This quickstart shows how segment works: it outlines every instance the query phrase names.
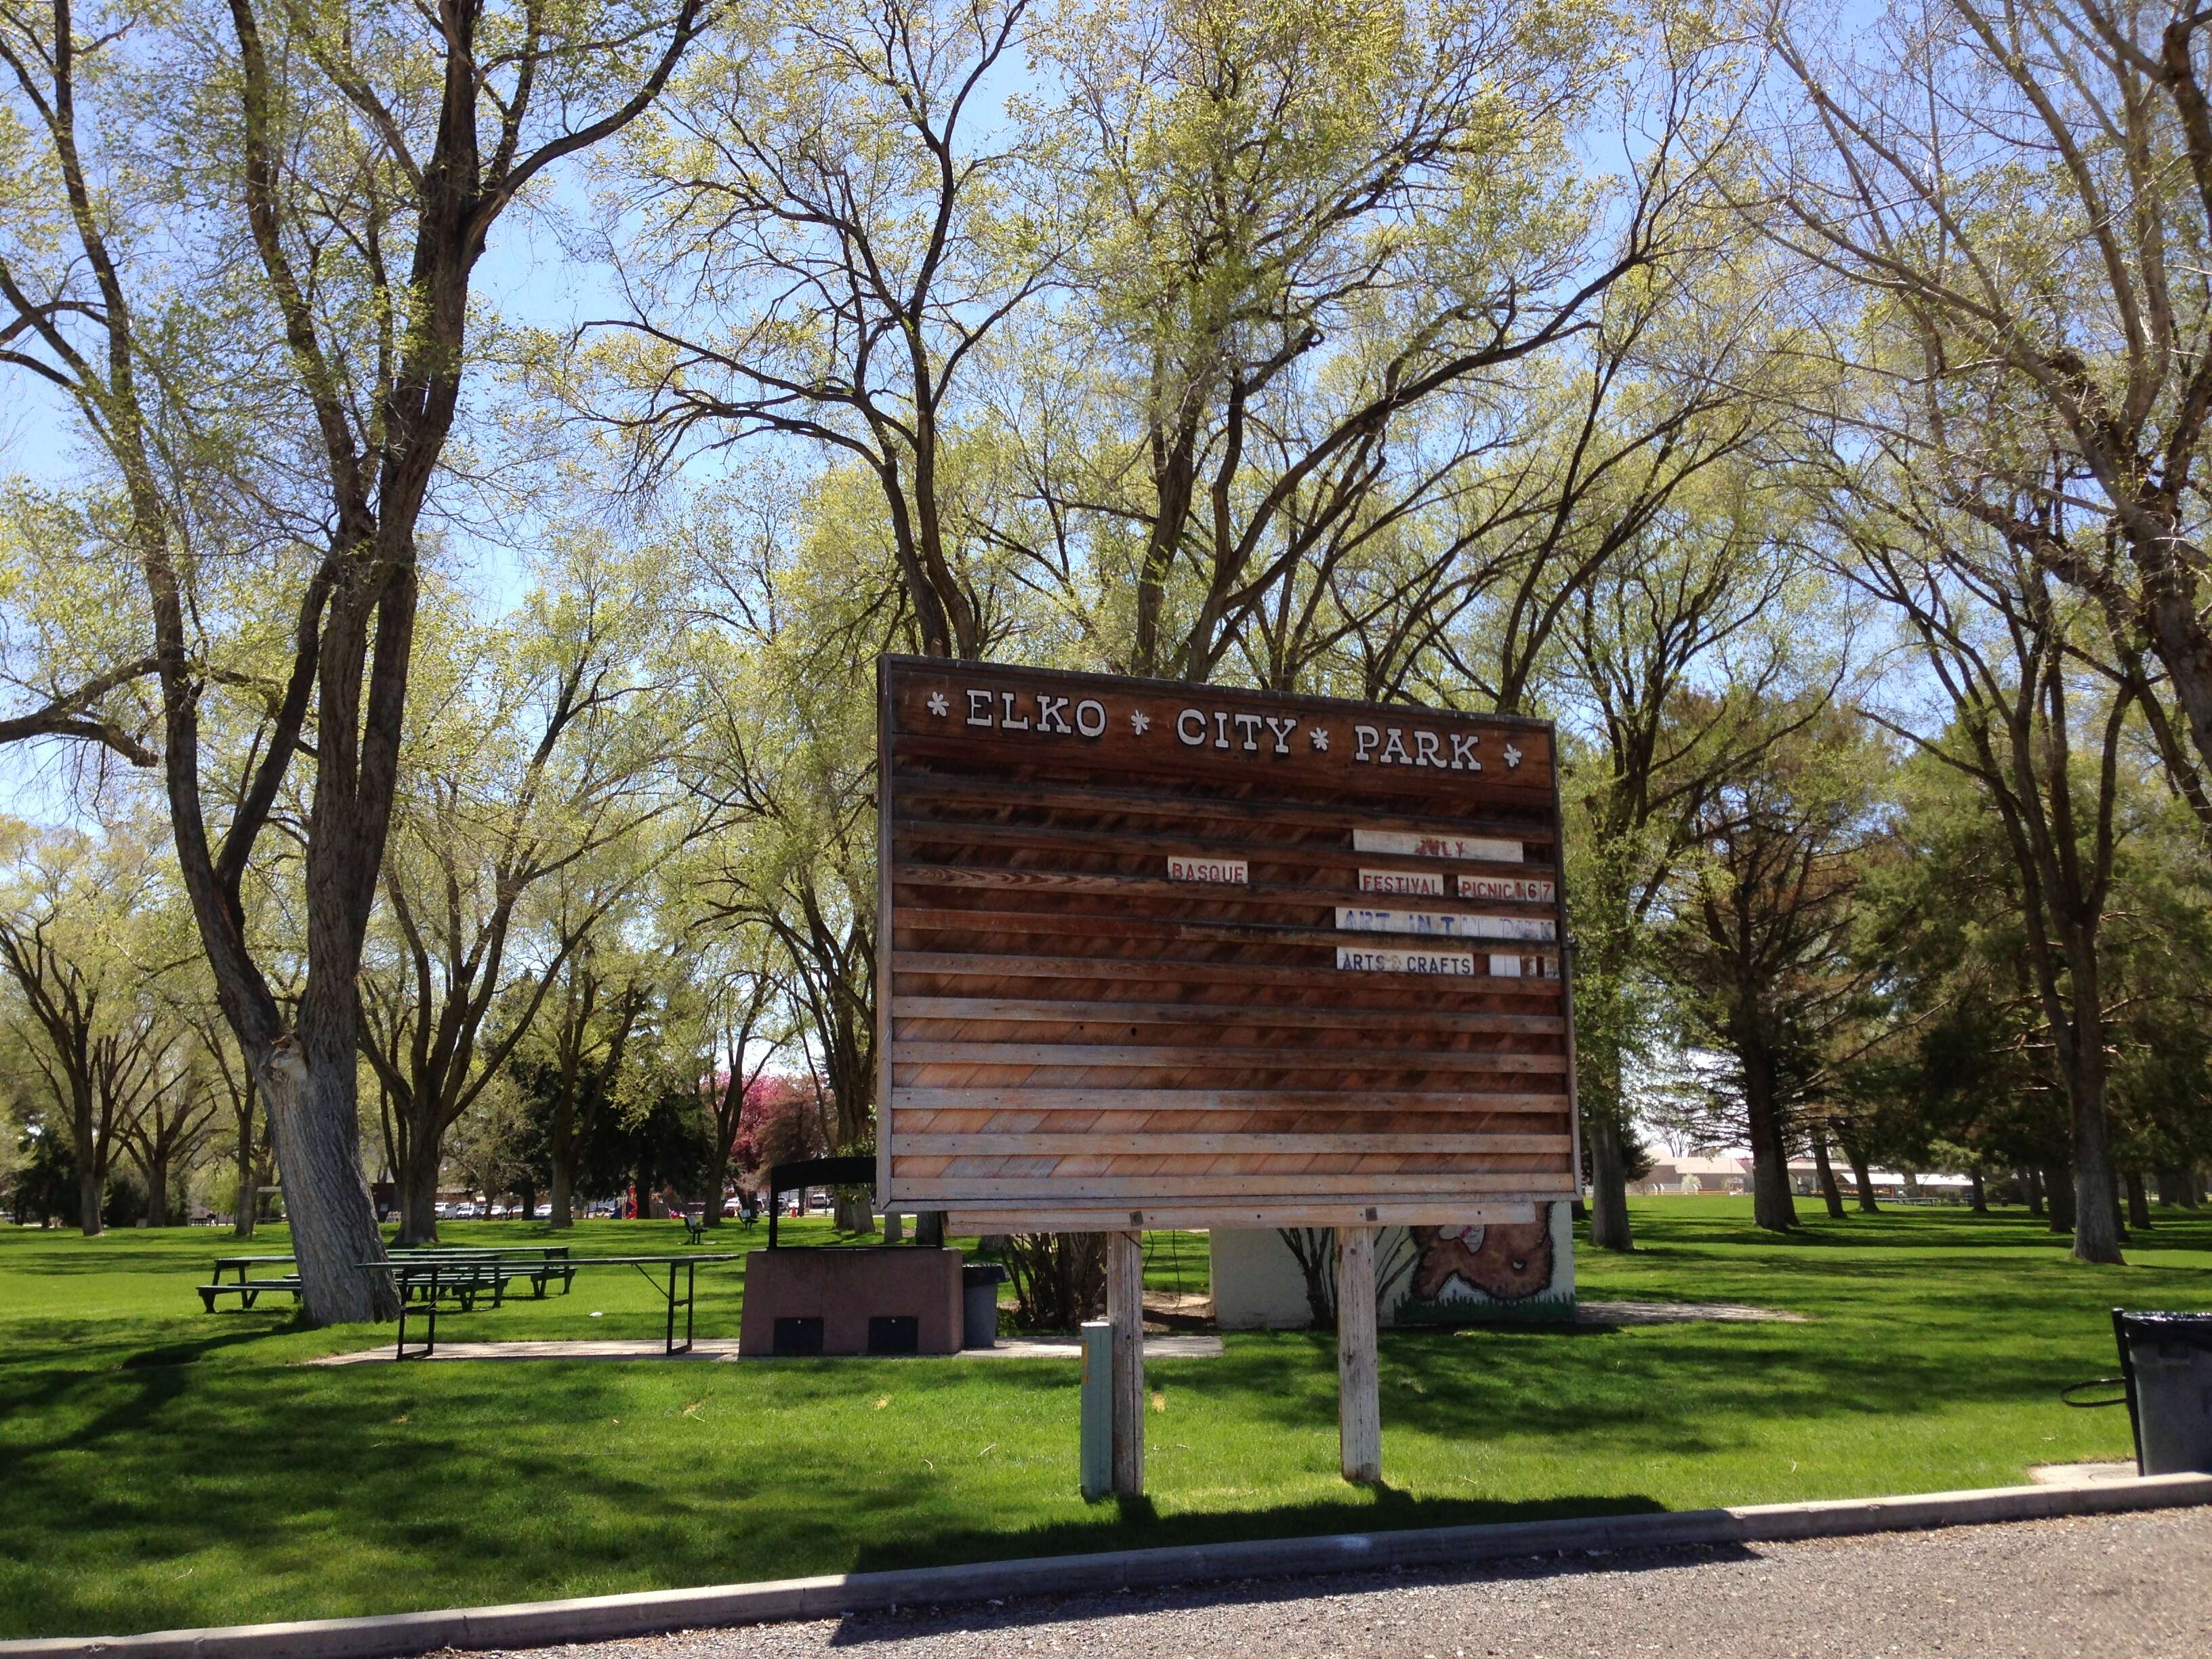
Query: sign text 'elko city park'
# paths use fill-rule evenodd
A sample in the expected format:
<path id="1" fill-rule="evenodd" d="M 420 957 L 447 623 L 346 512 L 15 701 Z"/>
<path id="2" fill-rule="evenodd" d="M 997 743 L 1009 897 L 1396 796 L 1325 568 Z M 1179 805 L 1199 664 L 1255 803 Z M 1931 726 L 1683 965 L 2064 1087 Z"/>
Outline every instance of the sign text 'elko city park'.
<path id="1" fill-rule="evenodd" d="M 956 1224 L 996 1230 L 1171 1224 L 1317 1225 L 1523 1218 L 1575 1188 L 1572 1066 L 1558 870 L 1558 813 L 1548 724 L 1140 680 L 890 658 L 881 665 L 880 1188 L 892 1207 L 951 1211 Z"/>

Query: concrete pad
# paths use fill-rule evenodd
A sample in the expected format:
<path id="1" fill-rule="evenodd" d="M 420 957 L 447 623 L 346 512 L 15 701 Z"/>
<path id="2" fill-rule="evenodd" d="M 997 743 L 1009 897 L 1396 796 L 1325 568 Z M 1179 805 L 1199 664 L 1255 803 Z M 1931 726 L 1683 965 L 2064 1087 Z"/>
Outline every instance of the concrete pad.
<path id="1" fill-rule="evenodd" d="M 660 1340 L 573 1340 L 441 1341 L 427 1362 L 467 1361 L 574 1360 L 732 1361 L 739 1358 L 739 1342 L 725 1339 L 699 1339 L 690 1352 L 669 1356 Z M 939 1361 L 1038 1358 L 1080 1359 L 1080 1345 L 1072 1340 L 1008 1339 L 988 1349 L 970 1349 L 947 1355 L 906 1356 L 902 1358 Z M 1148 1336 L 1144 1346 L 1146 1359 L 1218 1358 L 1224 1352 L 1219 1336 L 1184 1334 Z M 378 1347 L 319 1357 L 301 1363 L 316 1367 L 394 1362 L 394 1348 L 387 1343 Z M 403 1363 L 423 1363 L 414 1357 Z"/>
<path id="2" fill-rule="evenodd" d="M 2137 1479 L 2137 1468 L 2132 1461 L 2089 1462 L 2035 1466 L 2027 1470 L 2031 1480 L 2039 1485 L 2069 1486 L 2113 1483 Z"/>
<path id="3" fill-rule="evenodd" d="M 427 1359 L 428 1363 L 467 1360 L 732 1360 L 737 1358 L 738 1345 L 735 1340 L 696 1339 L 689 1352 L 668 1355 L 662 1340 L 571 1340 L 490 1341 L 440 1341 Z M 324 1356 L 301 1362 L 313 1366 L 338 1366 L 394 1361 L 394 1347 L 388 1342 L 374 1348 Z M 422 1363 L 411 1356 L 404 1364 Z"/>

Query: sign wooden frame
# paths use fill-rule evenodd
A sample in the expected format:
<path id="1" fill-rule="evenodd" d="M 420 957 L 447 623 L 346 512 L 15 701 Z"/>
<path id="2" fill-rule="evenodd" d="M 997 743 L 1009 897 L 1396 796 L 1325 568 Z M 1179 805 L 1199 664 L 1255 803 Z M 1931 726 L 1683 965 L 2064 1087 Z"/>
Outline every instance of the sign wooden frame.
<path id="1" fill-rule="evenodd" d="M 1579 1145 L 1553 731 L 1549 722 L 1148 680 L 889 656 L 879 659 L 878 1203 L 889 1212 L 944 1211 L 955 1231 L 1124 1231 L 1158 1226 L 1373 1226 L 1527 1221 L 1579 1189 Z"/>

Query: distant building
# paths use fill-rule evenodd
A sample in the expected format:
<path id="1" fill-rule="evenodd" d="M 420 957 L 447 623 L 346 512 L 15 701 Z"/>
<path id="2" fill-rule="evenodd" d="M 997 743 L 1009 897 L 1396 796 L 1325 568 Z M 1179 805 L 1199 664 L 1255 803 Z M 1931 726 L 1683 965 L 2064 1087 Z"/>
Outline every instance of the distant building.
<path id="1" fill-rule="evenodd" d="M 1901 1172 L 1870 1169 L 1868 1180 L 1877 1200 L 1894 1202 L 1964 1203 L 1971 1197 L 1972 1182 L 1968 1176 L 1942 1173 Z M 1800 1196 L 1816 1196 L 1819 1192 L 1817 1166 L 1814 1159 L 1806 1158 L 1791 1159 L 1787 1165 L 1792 1192 Z M 1847 1197 L 1856 1197 L 1856 1182 L 1847 1161 L 1832 1158 L 1832 1170 L 1840 1191 Z"/>
<path id="2" fill-rule="evenodd" d="M 1657 1158 L 1645 1176 L 1627 1187 L 1630 1193 L 1646 1195 L 1740 1194 L 1748 1189 L 1751 1169 L 1747 1161 L 1731 1157 L 1682 1156 Z"/>

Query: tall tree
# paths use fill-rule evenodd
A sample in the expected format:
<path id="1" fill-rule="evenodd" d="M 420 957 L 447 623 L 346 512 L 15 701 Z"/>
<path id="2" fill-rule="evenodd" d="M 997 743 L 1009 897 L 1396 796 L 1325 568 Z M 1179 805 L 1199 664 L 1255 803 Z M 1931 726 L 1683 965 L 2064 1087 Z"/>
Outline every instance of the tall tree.
<path id="1" fill-rule="evenodd" d="M 946 454 L 969 400 L 964 390 L 993 332 L 1042 289 L 1057 252 L 1035 218 L 1012 223 L 1007 198 L 1023 156 L 1021 125 L 1007 118 L 1005 85 L 1028 35 L 1029 0 L 807 0 L 737 20 L 717 47 L 696 58 L 660 107 L 623 148 L 631 177 L 615 211 L 625 240 L 607 252 L 633 306 L 629 315 L 588 325 L 578 393 L 627 434 L 644 472 L 751 436 L 795 438 L 866 476 L 923 653 L 970 659 L 986 654 L 994 624 L 961 548 Z"/>
<path id="2" fill-rule="evenodd" d="M 683 740 L 683 696 L 644 660 L 659 615 L 645 568 L 572 545 L 504 626 L 453 642 L 425 683 L 385 865 L 386 926 L 368 948 L 362 1045 L 389 1103 L 404 1243 L 436 1237 L 435 1194 L 446 1134 L 489 1086 L 529 1030 L 573 950 L 646 879 L 667 848 L 653 827 L 680 799 L 664 775 L 668 757 Z M 525 907 L 549 882 L 580 866 L 588 871 L 589 898 L 531 914 Z"/>
<path id="3" fill-rule="evenodd" d="M 1753 1158 L 1754 1219 L 1763 1228 L 1784 1231 L 1796 1224 L 1787 1165 L 1794 1111 L 1810 1092 L 1827 1058 L 1827 1037 L 1849 1015 L 1861 984 L 1850 948 L 1859 854 L 1869 834 L 1869 775 L 1879 757 L 1853 718 L 1831 708 L 1806 721 L 1797 711 L 1779 708 L 1772 716 L 1799 728 L 1714 789 L 1702 803 L 1697 821 L 1698 859 L 1685 872 L 1666 945 L 1668 971 L 1680 992 L 1691 1038 L 1727 1058 L 1723 1085 L 1735 1097 Z"/>
<path id="4" fill-rule="evenodd" d="M 1051 342 L 1065 365 L 1066 392 L 1033 398 L 1038 419 L 1010 434 L 1029 447 L 1044 538 L 1028 544 L 1041 568 L 1064 564 L 1072 538 L 1097 596 L 1096 650 L 1126 672 L 1203 681 L 1256 668 L 1278 684 L 1297 667 L 1285 627 L 1334 588 L 1360 614 L 1395 594 L 1418 613 L 1425 584 L 1452 588 L 1466 534 L 1435 537 L 1358 599 L 1330 573 L 1367 567 L 1427 519 L 1483 520 L 1479 458 L 1501 436 L 1486 409 L 1507 376 L 1596 325 L 1606 295 L 1668 247 L 1698 198 L 1712 129 L 1686 118 L 1717 83 L 1698 31 L 1652 23 L 1629 48 L 1604 33 L 1619 16 L 1583 7 L 1370 5 L 1358 0 L 1170 7 L 1107 0 L 1066 9 L 1039 45 L 1066 89 L 1064 187 L 1086 200 L 1087 239 L 1067 275 L 1077 301 Z M 1613 113 L 1624 84 L 1640 135 L 1619 178 L 1601 183 L 1580 172 L 1573 147 Z"/>
<path id="5" fill-rule="evenodd" d="M 142 579 L 149 647 L 131 665 L 158 681 L 161 757 L 178 860 L 224 1012 L 248 1056 L 275 1129 L 308 1320 L 319 1323 L 392 1316 L 398 1295 L 385 1275 L 359 1270 L 383 1255 L 357 1147 L 358 970 L 394 800 L 418 601 L 420 528 L 458 416 L 470 351 L 470 282 L 501 215 L 554 163 L 613 136 L 650 105 L 701 28 L 707 0 L 612 0 L 562 11 L 460 0 L 430 13 L 394 3 L 333 9 L 246 0 L 180 15 L 143 75 L 128 13 L 81 18 L 72 0 L 46 12 L 0 18 L 0 49 L 50 207 L 51 252 L 20 239 L 0 264 L 9 365 L 58 389 L 106 463 L 119 502 L 113 532 Z M 165 283 L 181 262 L 228 301 L 247 352 L 267 467 L 241 482 L 261 520 L 260 601 L 284 594 L 286 641 L 259 682 L 266 724 L 234 780 L 210 775 L 201 710 L 224 672 L 207 635 L 224 597 L 172 439 L 209 380 L 177 386 L 158 372 Z M 302 865 L 309 963 L 296 1011 L 280 1004 L 245 924 L 244 873 L 301 757 L 313 763 Z M 179 181 L 169 213 L 153 222 L 143 186 L 110 191 L 152 170 Z M 40 730 L 112 742 L 67 710 Z M 179 173 L 179 154 L 211 161 Z"/>
<path id="6" fill-rule="evenodd" d="M 698 1085 L 705 1102 L 708 1134 L 706 1223 L 711 1227 L 721 1224 L 723 1200 L 750 1111 L 758 1117 L 764 1091 L 761 1085 L 789 1039 L 781 987 L 762 960 L 768 953 L 765 938 L 741 936 L 705 953 L 694 994 L 699 998 L 696 1027 L 704 1062 Z"/>
<path id="7" fill-rule="evenodd" d="M 2002 830 L 2017 886 L 2025 958 L 2069 1104 L 2077 1260 L 2118 1262 L 2120 1238 L 2107 1104 L 2109 1074 L 2106 926 L 2110 916 L 2124 740 L 2141 681 L 2116 667 L 2102 611 L 2059 586 L 2031 547 L 1948 508 L 1941 483 L 1880 469 L 1859 474 L 1862 487 L 1840 521 L 1850 578 L 1891 608 L 1951 716 L 1937 731 L 1882 711 L 1875 716 L 1930 757 L 1969 778 L 1985 797 Z"/>
<path id="8" fill-rule="evenodd" d="M 1791 717 L 1770 718 L 1800 673 L 1792 633 L 1809 597 L 1801 564 L 1768 534 L 1776 504 L 1752 465 L 1727 467 L 1668 514 L 1665 526 L 1633 536 L 1565 598 L 1557 626 L 1560 659 L 1553 697 L 1586 738 L 1569 749 L 1562 787 L 1577 823 L 1569 862 L 1581 1112 L 1590 1156 L 1592 1244 L 1607 1249 L 1633 1248 L 1626 1199 L 1634 1109 L 1632 1070 L 1648 1056 L 1662 1022 L 1656 947 L 1674 878 L 1706 828 L 1705 809 L 1728 784 L 1759 766 L 1767 748 L 1817 715 L 1821 698 L 1808 698 Z"/>
<path id="9" fill-rule="evenodd" d="M 35 835 L 21 825 L 7 825 L 14 852 L 0 896 L 0 965 L 20 1000 L 26 1050 L 46 1084 L 70 1139 L 78 1186 L 79 1224 L 88 1237 L 100 1232 L 110 1170 L 162 1078 L 164 1059 L 173 1034 L 163 1027 L 154 984 L 166 965 L 147 958 L 147 913 L 157 902 L 151 851 L 138 838 L 117 830 L 103 842 L 79 830 Z"/>
<path id="10" fill-rule="evenodd" d="M 1765 190 L 1744 204 L 1812 268 L 1796 289 L 1825 303 L 1819 271 L 1852 285 L 1889 330 L 1914 341 L 1910 373 L 1931 388 L 1948 418 L 1901 428 L 1867 422 L 1869 441 L 1911 449 L 1907 462 L 1955 513 L 1976 522 L 2099 607 L 2123 656 L 2148 655 L 2163 672 L 2136 693 L 2166 764 L 2203 822 L 2212 825 L 2203 769 L 2212 757 L 2212 624 L 2207 623 L 2204 458 L 2212 402 L 2212 12 L 2181 4 L 1944 0 L 1887 12 L 1864 37 L 1838 36 L 1829 8 L 1780 8 L 1772 38 L 1800 96 L 1778 119 Z M 1880 377 L 1899 372 L 1889 349 L 1877 345 L 1870 369 Z"/>

